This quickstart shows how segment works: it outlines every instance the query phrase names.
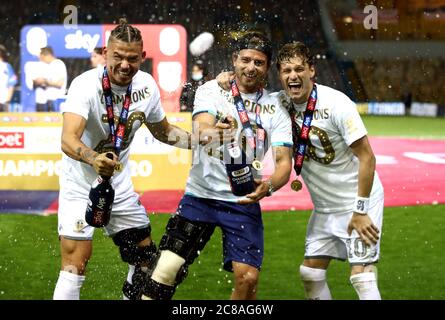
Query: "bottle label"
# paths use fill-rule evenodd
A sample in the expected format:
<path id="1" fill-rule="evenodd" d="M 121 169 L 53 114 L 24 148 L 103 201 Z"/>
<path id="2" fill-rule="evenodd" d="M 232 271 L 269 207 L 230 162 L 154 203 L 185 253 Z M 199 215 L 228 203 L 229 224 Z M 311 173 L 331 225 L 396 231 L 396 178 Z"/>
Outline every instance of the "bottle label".
<path id="1" fill-rule="evenodd" d="M 228 150 L 229 154 L 232 158 L 236 158 L 235 159 L 240 157 L 241 156 L 241 152 L 239 148 L 240 147 L 235 147 L 233 148 L 229 148 Z"/>
<path id="2" fill-rule="evenodd" d="M 233 177 L 235 177 L 236 178 L 241 176 L 244 175 L 248 174 L 250 170 L 249 166 L 247 166 L 245 167 L 240 170 L 234 171 L 231 173 Z"/>

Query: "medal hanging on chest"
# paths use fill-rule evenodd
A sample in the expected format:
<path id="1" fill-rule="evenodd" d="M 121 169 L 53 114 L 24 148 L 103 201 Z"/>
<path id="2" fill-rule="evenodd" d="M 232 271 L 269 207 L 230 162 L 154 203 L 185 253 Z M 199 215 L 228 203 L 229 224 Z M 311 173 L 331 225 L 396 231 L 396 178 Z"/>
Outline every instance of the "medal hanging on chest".
<path id="1" fill-rule="evenodd" d="M 263 90 L 259 89 L 256 94 L 255 114 L 256 132 L 256 137 L 253 131 L 244 103 L 240 94 L 235 79 L 231 83 L 232 90 L 232 94 L 234 98 L 234 103 L 240 119 L 246 138 L 248 144 L 251 149 L 254 153 L 254 159 L 252 162 L 252 166 L 255 170 L 260 171 L 263 169 L 263 164 L 260 159 L 262 159 L 264 155 L 265 147 L 266 132 L 262 125 L 261 116 L 261 108 L 258 102 L 261 98 L 263 94 Z"/>
<path id="2" fill-rule="evenodd" d="M 106 226 L 110 222 L 112 208 L 114 203 L 115 191 L 110 177 L 98 175 L 91 187 L 89 194 L 89 198 L 85 214 L 85 221 L 90 225 L 94 227 L 99 228 Z M 106 67 L 104 67 L 102 85 L 105 101 L 108 121 L 110 129 L 110 133 L 117 157 L 119 157 L 122 146 L 128 114 L 129 106 L 131 102 L 130 96 L 131 94 L 131 83 L 128 87 L 126 93 L 124 102 L 118 123 L 117 131 L 115 127 L 113 107 L 111 87 L 111 83 L 107 73 Z M 119 161 L 115 168 L 116 171 L 122 171 L 122 163 Z M 105 155 L 110 159 L 114 158 L 112 153 L 110 151 Z"/>
<path id="3" fill-rule="evenodd" d="M 132 85 L 130 84 L 127 88 L 122 108 L 118 122 L 117 128 L 116 130 L 114 119 L 113 103 L 112 96 L 111 85 L 107 71 L 106 67 L 104 67 L 104 70 L 102 82 L 103 92 L 105 100 L 107 114 L 107 118 L 110 130 L 110 134 L 115 151 L 116 155 L 119 157 L 122 147 L 125 131 L 127 121 L 129 112 L 129 107 L 131 103 L 131 95 Z M 123 164 L 120 162 L 118 162 L 114 170 L 119 172 L 123 170 Z"/>
<path id="4" fill-rule="evenodd" d="M 255 187 L 254 177 L 252 167 L 257 170 L 261 170 L 263 164 L 256 158 L 250 165 L 245 153 L 235 140 L 224 144 L 224 159 L 226 170 L 232 193 L 237 196 L 244 196 L 254 191 Z M 257 134 L 256 139 L 252 128 L 245 106 L 237 86 L 236 81 L 232 81 L 231 86 L 234 103 L 240 119 L 247 141 L 255 156 L 261 156 L 264 151 L 265 132 L 261 124 L 260 115 L 260 110 L 258 102 L 262 95 L 262 90 L 257 91 L 257 105 L 256 112 Z"/>
<path id="5" fill-rule="evenodd" d="M 302 189 L 302 182 L 298 178 L 301 172 L 303 165 L 306 150 L 309 139 L 309 133 L 311 128 L 311 124 L 317 100 L 317 89 L 315 84 L 313 84 L 313 88 L 309 97 L 306 108 L 304 113 L 302 126 L 299 134 L 298 135 L 297 125 L 298 127 L 295 117 L 296 112 L 294 108 L 290 113 L 292 122 L 292 130 L 293 142 L 295 147 L 294 156 L 294 169 L 296 173 L 297 177 L 291 184 L 291 189 L 297 192 Z"/>

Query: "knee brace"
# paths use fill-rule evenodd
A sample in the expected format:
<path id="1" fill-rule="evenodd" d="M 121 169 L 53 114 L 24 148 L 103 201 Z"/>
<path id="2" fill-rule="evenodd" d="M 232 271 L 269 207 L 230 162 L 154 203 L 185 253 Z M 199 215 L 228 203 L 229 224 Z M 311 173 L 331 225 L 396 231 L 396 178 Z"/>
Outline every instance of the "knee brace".
<path id="1" fill-rule="evenodd" d="M 151 235 L 151 227 L 149 226 L 146 228 L 141 229 L 135 228 L 128 229 L 118 232 L 113 238 L 114 243 L 119 247 L 120 254 L 123 261 L 133 265 L 150 262 L 153 258 L 156 252 L 156 247 L 153 242 L 148 246 L 143 246 L 145 247 L 138 246 L 139 242 L 145 239 Z"/>
<path id="2" fill-rule="evenodd" d="M 186 277 L 188 267 L 184 258 L 169 250 L 160 250 L 155 264 L 148 274 L 148 279 L 144 284 L 143 295 L 151 299 L 160 300 L 171 300 L 175 292 L 177 285 L 181 283 Z"/>
<path id="3" fill-rule="evenodd" d="M 166 228 L 166 232 L 162 238 L 159 245 L 159 250 L 170 250 L 186 260 L 188 265 L 192 264 L 199 253 L 203 249 L 213 233 L 216 226 L 210 224 L 196 221 L 191 221 L 179 215 L 175 215 L 170 218 Z"/>
<path id="4" fill-rule="evenodd" d="M 185 278 L 188 272 L 188 266 L 193 262 L 210 238 L 213 233 L 215 226 L 205 223 L 191 221 L 175 214 L 169 221 L 167 225 L 166 232 L 162 238 L 159 247 L 159 252 L 149 274 L 150 276 L 144 287 L 143 292 L 144 296 L 154 299 L 161 300 L 168 300 L 172 298 L 176 288 Z"/>
<path id="5" fill-rule="evenodd" d="M 135 270 L 132 279 L 132 284 L 125 280 L 124 282 L 122 290 L 125 296 L 131 300 L 140 300 L 142 289 L 143 288 L 146 271 L 144 271 L 145 267 L 141 267 L 141 264 L 150 265 L 156 256 L 157 249 L 155 244 L 152 242 L 149 246 L 139 247 L 138 243 L 147 238 L 151 233 L 151 229 L 149 225 L 147 228 L 140 229 L 136 228 L 128 229 L 118 232 L 113 238 L 114 243 L 119 247 L 120 254 L 123 261 L 135 266 Z"/>

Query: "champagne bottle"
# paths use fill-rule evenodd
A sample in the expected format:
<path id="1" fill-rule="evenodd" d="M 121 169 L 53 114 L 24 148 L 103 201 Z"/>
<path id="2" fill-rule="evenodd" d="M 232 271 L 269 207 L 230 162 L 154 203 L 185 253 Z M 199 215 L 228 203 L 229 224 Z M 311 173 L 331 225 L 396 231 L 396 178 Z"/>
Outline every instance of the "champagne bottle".
<path id="1" fill-rule="evenodd" d="M 234 141 L 224 144 L 224 155 L 226 171 L 228 176 L 231 188 L 233 194 L 237 196 L 244 196 L 254 191 L 255 187 L 254 178 L 251 164 L 247 164 L 246 162 L 247 157 L 244 151 L 240 147 L 237 142 Z"/>
<path id="2" fill-rule="evenodd" d="M 85 215 L 85 219 L 88 224 L 94 227 L 99 228 L 106 226 L 110 220 L 112 207 L 114 200 L 115 195 L 115 191 L 111 183 L 111 177 L 107 177 L 99 175 L 98 176 L 93 183 L 90 190 L 88 203 Z M 113 153 L 107 153 L 106 155 L 109 159 L 113 159 Z"/>

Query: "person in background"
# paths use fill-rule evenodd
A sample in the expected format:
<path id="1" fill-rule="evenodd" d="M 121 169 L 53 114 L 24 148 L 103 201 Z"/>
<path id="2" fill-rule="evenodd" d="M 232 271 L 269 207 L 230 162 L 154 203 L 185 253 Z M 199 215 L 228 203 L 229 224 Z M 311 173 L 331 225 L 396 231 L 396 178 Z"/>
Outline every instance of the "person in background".
<path id="1" fill-rule="evenodd" d="M 188 82 L 183 86 L 183 90 L 180 99 L 180 112 L 193 112 L 193 105 L 196 91 L 198 87 L 202 85 L 206 82 L 210 80 L 210 78 L 206 67 L 204 61 L 198 59 L 192 66 L 191 74 L 191 78 L 190 82 Z"/>
<path id="2" fill-rule="evenodd" d="M 56 58 L 52 49 L 50 46 L 41 48 L 40 57 L 39 57 L 41 61 L 47 64 L 47 68 L 45 68 L 44 76 L 34 79 L 34 88 L 36 88 L 36 112 L 51 112 L 56 111 L 57 104 L 57 100 L 61 98 L 65 95 L 67 84 L 67 70 L 65 64 L 62 60 Z M 37 96 L 37 88 L 43 88 L 45 92 L 46 104 L 44 100 L 38 102 Z"/>
<path id="3" fill-rule="evenodd" d="M 102 69 L 105 64 L 105 59 L 103 55 L 103 48 L 101 47 L 96 47 L 98 48 L 94 48 L 93 52 L 91 54 L 90 60 L 92 69 L 93 68 L 100 67 L 102 67 Z"/>
<path id="4" fill-rule="evenodd" d="M 17 84 L 17 77 L 11 65 L 7 60 L 7 52 L 6 48 L 2 45 L 0 45 L 0 112 L 6 112 L 10 111 L 9 107 L 13 94 L 15 85 Z"/>

